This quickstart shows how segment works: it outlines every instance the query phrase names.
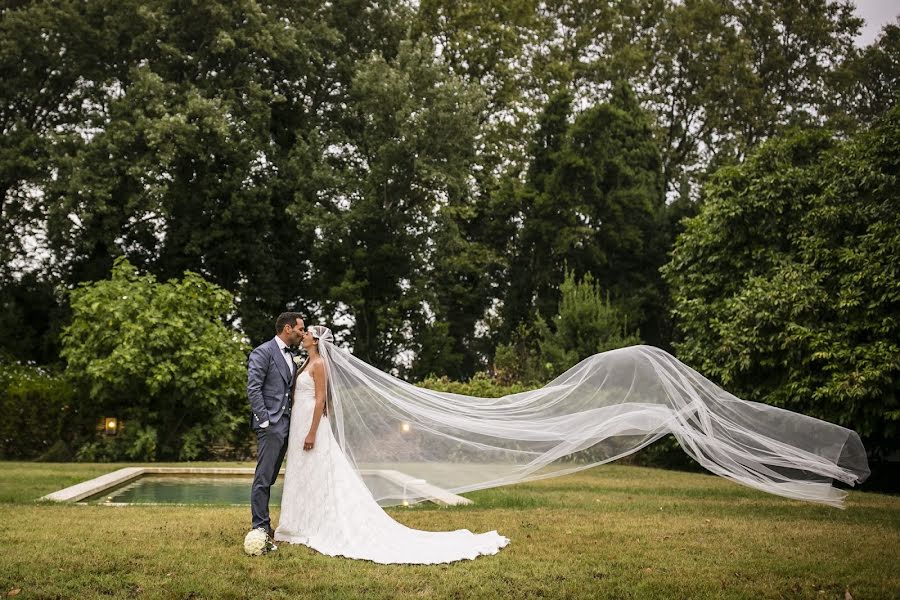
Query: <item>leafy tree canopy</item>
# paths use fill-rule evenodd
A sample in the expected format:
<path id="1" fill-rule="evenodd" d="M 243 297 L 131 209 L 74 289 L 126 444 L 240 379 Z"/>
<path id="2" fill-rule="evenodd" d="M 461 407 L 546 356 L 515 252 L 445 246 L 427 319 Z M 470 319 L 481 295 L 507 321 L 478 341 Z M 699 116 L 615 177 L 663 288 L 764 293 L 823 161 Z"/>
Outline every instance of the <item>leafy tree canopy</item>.
<path id="1" fill-rule="evenodd" d="M 900 171 L 900 107 L 893 109 L 869 131 L 841 144 L 822 131 L 797 131 L 766 144 L 743 165 L 720 170 L 707 188 L 708 199 L 697 216 L 688 221 L 663 272 L 672 289 L 674 316 L 681 332 L 676 347 L 681 358 L 743 398 L 767 402 L 857 429 L 874 453 L 896 451 L 900 418 L 900 277 L 900 191 L 896 174 Z"/>

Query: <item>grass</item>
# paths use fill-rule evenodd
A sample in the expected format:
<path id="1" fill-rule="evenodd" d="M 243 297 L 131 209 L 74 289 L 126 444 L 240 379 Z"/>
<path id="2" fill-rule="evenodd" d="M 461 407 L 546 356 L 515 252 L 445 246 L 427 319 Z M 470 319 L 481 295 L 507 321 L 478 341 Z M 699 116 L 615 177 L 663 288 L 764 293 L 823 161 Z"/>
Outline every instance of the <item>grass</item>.
<path id="1" fill-rule="evenodd" d="M 249 507 L 128 506 L 124 507 L 53 505 L 33 501 L 39 496 L 125 465 L 8 463 L 0 463 L 0 595 L 19 589 L 18 598 L 505 598 L 844 598 L 847 590 L 855 599 L 900 597 L 900 497 L 852 492 L 845 511 L 762 494 L 713 476 L 618 465 L 603 466 L 572 475 L 467 494 L 476 504 L 446 509 L 430 505 L 387 509 L 393 517 L 409 526 L 429 530 L 498 530 L 513 541 L 497 555 L 440 566 L 380 565 L 319 555 L 306 547 L 282 545 L 274 555 L 249 559 L 241 553 L 241 542 L 248 526 Z"/>

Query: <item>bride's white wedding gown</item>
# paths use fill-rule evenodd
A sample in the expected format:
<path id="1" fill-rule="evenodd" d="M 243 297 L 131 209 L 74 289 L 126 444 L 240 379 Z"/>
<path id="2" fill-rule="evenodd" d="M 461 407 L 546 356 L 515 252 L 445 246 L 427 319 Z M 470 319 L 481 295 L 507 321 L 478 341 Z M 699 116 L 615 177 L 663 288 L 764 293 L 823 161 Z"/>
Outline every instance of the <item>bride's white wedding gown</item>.
<path id="1" fill-rule="evenodd" d="M 427 564 L 446 563 L 496 553 L 510 542 L 495 531 L 475 535 L 467 529 L 444 532 L 434 532 L 411 529 L 392 519 L 376 502 L 358 473 L 347 460 L 333 435 L 327 418 L 323 417 L 317 430 L 314 449 L 303 451 L 303 443 L 309 431 L 315 407 L 314 382 L 310 374 L 304 371 L 298 375 L 293 404 L 279 524 L 274 535 L 275 541 L 303 544 L 327 555 L 370 560 L 377 563 Z"/>

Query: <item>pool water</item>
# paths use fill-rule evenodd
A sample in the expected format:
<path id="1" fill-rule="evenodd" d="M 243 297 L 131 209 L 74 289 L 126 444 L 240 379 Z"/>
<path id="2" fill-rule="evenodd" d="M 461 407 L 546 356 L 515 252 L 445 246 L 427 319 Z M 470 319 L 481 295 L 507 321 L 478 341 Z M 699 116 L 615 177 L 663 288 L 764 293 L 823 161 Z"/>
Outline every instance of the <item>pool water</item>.
<path id="1" fill-rule="evenodd" d="M 173 505 L 179 504 L 194 505 L 239 505 L 248 506 L 253 479 L 250 475 L 201 474 L 191 473 L 187 474 L 148 474 L 100 493 L 81 500 L 79 504 L 108 505 L 150 505 L 154 504 Z M 405 504 L 406 500 L 421 501 L 421 496 L 415 499 L 412 493 L 407 493 L 406 485 L 400 486 L 374 468 L 360 472 L 365 485 L 382 506 Z M 283 489 L 283 476 L 280 476 L 270 491 L 270 506 L 280 506 Z"/>
<path id="2" fill-rule="evenodd" d="M 181 504 L 214 505 L 248 505 L 252 482 L 252 477 L 237 476 L 155 475 L 147 475 L 96 496 L 81 501 L 92 504 Z M 270 505 L 280 505 L 283 484 L 282 477 L 271 489 Z"/>

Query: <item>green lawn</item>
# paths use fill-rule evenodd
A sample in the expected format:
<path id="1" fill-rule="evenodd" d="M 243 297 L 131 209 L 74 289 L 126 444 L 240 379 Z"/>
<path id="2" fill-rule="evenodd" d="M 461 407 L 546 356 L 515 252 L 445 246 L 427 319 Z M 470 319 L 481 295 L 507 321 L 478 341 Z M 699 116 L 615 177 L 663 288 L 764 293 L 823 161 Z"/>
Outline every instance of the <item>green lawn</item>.
<path id="1" fill-rule="evenodd" d="M 249 559 L 240 548 L 249 520 L 249 507 L 121 507 L 54 505 L 33 502 L 38 496 L 126 465 L 8 463 L 0 463 L 0 596 L 20 588 L 18 598 L 503 598 L 844 598 L 846 589 L 857 599 L 900 597 L 900 497 L 853 492 L 846 511 L 765 495 L 712 476 L 617 465 L 604 466 L 573 475 L 469 494 L 476 505 L 443 509 L 430 505 L 387 509 L 392 516 L 412 527 L 433 530 L 468 528 L 474 531 L 498 530 L 513 541 L 497 555 L 440 566 L 391 566 L 322 556 L 302 546 L 282 545 L 274 555 Z"/>

